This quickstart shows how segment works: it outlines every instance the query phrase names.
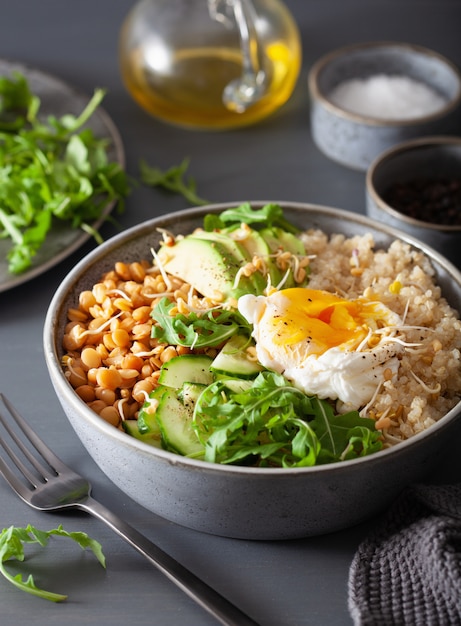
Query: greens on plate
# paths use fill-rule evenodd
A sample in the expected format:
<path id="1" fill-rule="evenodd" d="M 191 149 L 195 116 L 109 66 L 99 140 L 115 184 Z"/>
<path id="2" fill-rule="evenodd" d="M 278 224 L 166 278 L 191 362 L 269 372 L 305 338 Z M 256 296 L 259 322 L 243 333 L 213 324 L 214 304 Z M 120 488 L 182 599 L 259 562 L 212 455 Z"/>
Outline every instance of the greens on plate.
<path id="1" fill-rule="evenodd" d="M 23 274 L 30 268 L 37 253 L 47 243 L 47 236 L 57 223 L 64 223 L 73 229 L 81 229 L 101 241 L 93 225 L 103 214 L 105 208 L 112 202 L 122 203 L 129 191 L 128 179 L 120 163 L 110 160 L 110 139 L 96 136 L 89 124 L 105 95 L 104 90 L 98 89 L 79 115 L 67 114 L 58 117 L 50 114 L 43 120 L 40 97 L 32 92 L 27 78 L 21 72 L 13 72 L 11 77 L 0 77 L 0 237 L 9 241 L 11 245 L 7 253 L 8 269 L 12 275 Z"/>

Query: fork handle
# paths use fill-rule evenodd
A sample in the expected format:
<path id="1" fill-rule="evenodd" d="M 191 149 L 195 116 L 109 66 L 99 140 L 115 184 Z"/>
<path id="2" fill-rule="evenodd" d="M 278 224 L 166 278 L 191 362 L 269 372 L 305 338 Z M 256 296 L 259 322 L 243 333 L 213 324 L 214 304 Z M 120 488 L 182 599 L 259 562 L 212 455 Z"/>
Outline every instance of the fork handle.
<path id="1" fill-rule="evenodd" d="M 258 624 L 225 598 L 143 535 L 100 503 L 90 496 L 85 501 L 78 504 L 78 508 L 83 510 L 104 522 L 114 531 L 140 553 L 144 556 L 184 592 L 221 623 L 227 626 L 258 626 Z"/>

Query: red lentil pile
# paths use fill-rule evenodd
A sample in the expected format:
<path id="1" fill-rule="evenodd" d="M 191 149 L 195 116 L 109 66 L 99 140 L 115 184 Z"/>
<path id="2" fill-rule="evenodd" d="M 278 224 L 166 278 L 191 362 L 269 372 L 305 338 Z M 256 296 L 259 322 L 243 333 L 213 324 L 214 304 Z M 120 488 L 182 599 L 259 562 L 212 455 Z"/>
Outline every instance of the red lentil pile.
<path id="1" fill-rule="evenodd" d="M 189 348 L 166 345 L 151 337 L 152 324 L 151 311 L 162 297 L 167 296 L 178 302 L 187 301 L 190 286 L 179 279 L 168 277 L 168 286 L 159 269 L 146 261 L 127 264 L 119 262 L 90 290 L 80 292 L 78 308 L 68 310 L 68 321 L 63 339 L 65 374 L 78 395 L 103 419 L 115 426 L 120 426 L 123 419 L 134 419 L 149 393 L 156 387 L 162 364 L 174 356 L 190 352 Z M 217 351 L 209 348 L 207 354 L 214 355 Z"/>

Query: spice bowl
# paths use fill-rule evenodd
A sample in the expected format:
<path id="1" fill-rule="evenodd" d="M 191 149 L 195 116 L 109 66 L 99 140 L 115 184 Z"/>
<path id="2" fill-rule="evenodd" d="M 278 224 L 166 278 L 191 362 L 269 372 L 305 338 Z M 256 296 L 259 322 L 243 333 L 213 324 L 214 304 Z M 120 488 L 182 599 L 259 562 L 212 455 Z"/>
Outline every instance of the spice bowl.
<path id="1" fill-rule="evenodd" d="M 350 168 L 365 171 L 379 154 L 397 144 L 409 140 L 425 136 L 457 133 L 461 127 L 461 75 L 459 70 L 451 61 L 434 51 L 423 47 L 405 43 L 383 42 L 369 42 L 344 47 L 327 54 L 316 62 L 310 70 L 308 81 L 311 101 L 310 120 L 313 141 L 326 156 Z"/>
<path id="2" fill-rule="evenodd" d="M 386 151 L 376 158 L 368 169 L 366 179 L 366 210 L 369 217 L 399 229 L 419 239 L 437 250 L 457 265 L 461 260 L 461 137 L 447 136 L 434 136 L 404 142 Z"/>

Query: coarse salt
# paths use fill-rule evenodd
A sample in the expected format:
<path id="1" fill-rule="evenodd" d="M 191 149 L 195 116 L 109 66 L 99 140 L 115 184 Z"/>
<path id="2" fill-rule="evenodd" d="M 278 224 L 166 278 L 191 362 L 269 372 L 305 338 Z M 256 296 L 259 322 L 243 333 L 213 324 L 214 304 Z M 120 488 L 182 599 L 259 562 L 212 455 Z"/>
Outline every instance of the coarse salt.
<path id="1" fill-rule="evenodd" d="M 350 112 L 381 119 L 409 119 L 421 117 L 437 112 L 446 105 L 446 100 L 430 87 L 409 77 L 394 75 L 379 74 L 365 79 L 353 79 L 342 82 L 330 93 L 329 98 L 333 103 Z"/>

